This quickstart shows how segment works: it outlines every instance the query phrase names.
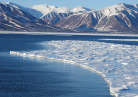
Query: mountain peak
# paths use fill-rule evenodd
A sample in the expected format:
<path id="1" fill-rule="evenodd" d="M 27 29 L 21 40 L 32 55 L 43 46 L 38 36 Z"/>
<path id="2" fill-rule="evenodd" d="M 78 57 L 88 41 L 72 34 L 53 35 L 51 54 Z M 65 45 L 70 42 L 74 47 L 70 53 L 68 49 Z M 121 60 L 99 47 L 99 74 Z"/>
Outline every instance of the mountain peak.
<path id="1" fill-rule="evenodd" d="M 8 2 L 5 4 L 17 6 L 22 6 L 15 3 L 11 2 Z"/>
<path id="2" fill-rule="evenodd" d="M 106 16 L 118 15 L 119 13 L 125 10 L 135 9 L 134 8 L 134 6 L 132 5 L 127 4 L 123 3 L 119 3 L 119 4 L 114 5 L 100 10 L 98 11 L 104 14 Z"/>
<path id="3" fill-rule="evenodd" d="M 32 7 L 34 9 L 41 12 L 42 13 L 44 14 L 42 15 L 47 15 L 47 14 L 52 12 L 59 13 L 68 13 L 72 12 L 75 13 L 79 13 L 83 12 L 92 11 L 92 9 L 87 8 L 79 6 L 74 8 L 75 9 L 70 9 L 66 7 L 60 7 L 45 5 L 36 5 Z"/>
<path id="4" fill-rule="evenodd" d="M 80 6 L 78 6 L 73 9 L 71 10 L 74 12 L 83 12 L 92 11 L 92 9 L 87 8 Z"/>
<path id="5" fill-rule="evenodd" d="M 12 2 L 8 2 L 5 4 L 14 4 Z"/>
<path id="6" fill-rule="evenodd" d="M 134 5 L 124 3 L 120 3 L 116 5 L 128 8 L 138 8 L 138 4 L 134 4 Z"/>
<path id="7" fill-rule="evenodd" d="M 12 6 L 13 7 L 20 9 L 22 7 L 23 9 L 23 7 L 17 4 L 11 2 L 7 2 L 9 3 L 5 3 Z"/>
<path id="8" fill-rule="evenodd" d="M 116 5 L 123 5 L 124 6 L 129 4 L 124 3 L 120 3 Z"/>
<path id="9" fill-rule="evenodd" d="M 32 6 L 32 9 L 34 9 L 38 11 L 39 11 L 44 14 L 44 15 L 49 13 L 55 10 L 57 7 L 56 6 L 44 5 L 46 4 L 42 5 L 38 5 Z"/>

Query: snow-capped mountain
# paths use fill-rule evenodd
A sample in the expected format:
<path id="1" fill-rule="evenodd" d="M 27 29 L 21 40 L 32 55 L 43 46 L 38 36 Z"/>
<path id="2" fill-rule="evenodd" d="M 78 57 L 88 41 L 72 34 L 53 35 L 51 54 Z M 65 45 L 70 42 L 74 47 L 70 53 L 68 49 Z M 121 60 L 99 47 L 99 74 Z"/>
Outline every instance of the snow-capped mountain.
<path id="1" fill-rule="evenodd" d="M 122 3 L 105 8 L 99 10 L 95 10 L 83 7 L 78 6 L 73 9 L 65 8 L 67 7 L 60 7 L 45 5 L 36 5 L 31 8 L 27 8 L 19 5 L 18 4 L 10 3 L 10 2 L 6 4 L 4 3 L 0 3 L 0 28 L 3 29 L 12 29 L 10 28 L 19 29 L 24 29 L 28 27 L 30 27 L 34 29 L 35 31 L 38 27 L 42 28 L 38 30 L 44 29 L 45 30 L 46 28 L 53 31 L 52 29 L 58 29 L 59 32 L 59 27 L 63 29 L 71 29 L 80 30 L 99 31 L 115 31 L 119 32 L 119 31 L 123 32 L 124 31 L 137 32 L 138 30 L 138 4 L 132 5 Z M 55 26 L 57 27 L 52 27 Z"/>
<path id="2" fill-rule="evenodd" d="M 43 16 L 48 14 L 52 12 L 57 13 L 69 13 L 70 11 L 70 9 L 65 7 L 59 7 L 59 8 L 55 6 L 43 5 L 36 5 L 31 8 L 41 12 L 43 15 Z"/>
<path id="3" fill-rule="evenodd" d="M 82 7 L 78 6 L 80 7 L 75 7 L 74 9 L 70 9 L 65 7 L 60 7 L 45 5 L 36 5 L 31 8 L 41 12 L 43 15 L 41 18 L 42 19 L 47 23 L 53 25 L 60 21 L 62 19 L 71 15 L 75 14 L 82 13 L 90 11 L 94 10 L 93 9 L 85 8 L 86 7 Z"/>
<path id="4" fill-rule="evenodd" d="M 31 7 L 36 10 L 41 12 L 43 15 L 41 16 L 41 20 L 42 19 L 47 23 L 51 25 L 53 25 L 61 20 L 61 19 L 66 17 L 70 15 L 70 9 L 65 7 L 59 7 L 59 8 L 55 6 L 43 5 L 38 5 Z"/>
<path id="5" fill-rule="evenodd" d="M 137 7 L 138 5 L 134 5 L 122 4 L 123 3 L 116 5 L 100 10 L 99 12 L 103 14 L 103 15 L 98 22 L 98 23 L 95 28 L 95 29 L 104 30 L 115 30 L 126 31 L 131 30 L 133 31 L 138 30 L 138 7 Z"/>
<path id="6" fill-rule="evenodd" d="M 18 5 L 18 7 L 16 6 L 11 5 L 11 3 L 6 4 L 4 3 L 0 3 L 0 30 L 13 30 L 28 31 L 58 31 L 62 29 L 55 27 L 54 27 L 50 25 L 48 25 L 43 21 L 44 20 L 38 19 L 30 14 L 29 12 L 23 10 L 25 9 L 25 8 Z"/>
<path id="7" fill-rule="evenodd" d="M 6 28 L 4 29 L 8 28 L 9 30 L 9 28 L 13 29 L 11 28 L 16 29 L 24 29 L 25 26 L 23 25 L 27 25 L 33 22 L 35 22 L 36 18 L 31 15 L 28 13 L 26 13 L 26 12 L 11 6 L 8 4 L 0 3 L 0 27 L 2 28 Z"/>
<path id="8" fill-rule="evenodd" d="M 73 29 L 91 29 L 89 28 L 102 31 L 138 31 L 138 5 L 130 5 L 121 3 L 121 4 L 114 5 L 103 9 L 97 10 L 93 10 L 93 11 L 69 16 L 64 19 L 63 19 L 56 24 L 54 25 L 56 26 L 64 28 Z"/>
<path id="9" fill-rule="evenodd" d="M 134 15 L 130 12 L 133 10 L 134 11 L 138 11 L 138 6 L 137 8 L 138 5 L 131 5 L 123 3 L 119 3 L 121 4 L 114 5 L 103 9 L 99 10 L 99 12 L 104 14 L 106 16 L 110 16 L 122 14 L 122 11 L 127 11 L 129 14 Z"/>
<path id="10" fill-rule="evenodd" d="M 45 5 L 36 5 L 31 8 L 41 12 L 43 15 L 43 17 L 48 14 L 53 13 L 58 13 L 56 14 L 61 13 L 75 13 L 73 14 L 77 13 L 81 13 L 91 11 L 94 9 L 91 9 L 79 6 L 74 8 L 75 9 L 71 9 L 64 7 L 60 7 Z"/>
<path id="11" fill-rule="evenodd" d="M 39 19 L 40 18 L 44 20 L 47 24 L 53 25 L 60 21 L 62 19 L 71 15 L 85 12 L 90 11 L 91 11 L 93 10 L 88 8 L 82 7 L 75 7 L 74 9 L 70 9 L 65 7 L 59 7 L 47 5 L 37 5 L 30 7 L 32 8 L 27 8 L 20 5 L 14 3 L 8 2 L 7 4 L 11 6 L 12 7 L 22 10 L 26 12 Z"/>

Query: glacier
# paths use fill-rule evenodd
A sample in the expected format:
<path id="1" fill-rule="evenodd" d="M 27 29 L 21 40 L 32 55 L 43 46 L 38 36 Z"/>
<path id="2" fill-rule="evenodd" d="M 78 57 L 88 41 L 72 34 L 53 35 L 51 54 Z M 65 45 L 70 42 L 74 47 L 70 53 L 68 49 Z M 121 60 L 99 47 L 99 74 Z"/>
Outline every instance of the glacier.
<path id="1" fill-rule="evenodd" d="M 103 77 L 104 80 L 109 84 L 110 92 L 113 95 L 117 97 L 138 97 L 138 50 L 138 46 L 134 45 L 119 44 L 100 42 L 94 41 L 90 41 L 70 40 L 63 40 L 61 41 L 49 41 L 48 44 L 53 46 L 56 48 L 47 50 L 31 51 L 28 52 L 24 51 L 20 52 L 16 51 L 10 51 L 10 54 L 12 54 L 25 57 L 31 57 L 44 58 L 52 60 L 63 61 L 61 62 L 66 62 L 83 67 L 83 68 L 96 72 Z"/>

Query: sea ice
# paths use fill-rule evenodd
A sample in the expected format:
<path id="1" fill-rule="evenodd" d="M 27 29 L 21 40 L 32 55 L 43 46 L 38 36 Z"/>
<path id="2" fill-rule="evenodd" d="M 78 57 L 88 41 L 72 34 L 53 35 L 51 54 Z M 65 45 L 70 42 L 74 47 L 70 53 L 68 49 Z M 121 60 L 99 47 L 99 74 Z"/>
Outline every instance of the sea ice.
<path id="1" fill-rule="evenodd" d="M 79 41 L 68 40 L 64 41 L 50 41 L 49 44 L 54 46 L 57 47 L 53 50 L 43 50 L 39 51 L 23 52 L 18 52 L 12 51 L 9 53 L 13 54 L 22 55 L 20 56 L 38 57 L 52 59 L 60 61 L 68 62 L 74 64 L 78 65 L 82 67 L 96 72 L 99 74 L 108 82 L 110 89 L 111 94 L 116 96 L 117 97 L 138 97 L 138 46 L 130 45 L 117 44 L 100 42 L 88 41 Z"/>

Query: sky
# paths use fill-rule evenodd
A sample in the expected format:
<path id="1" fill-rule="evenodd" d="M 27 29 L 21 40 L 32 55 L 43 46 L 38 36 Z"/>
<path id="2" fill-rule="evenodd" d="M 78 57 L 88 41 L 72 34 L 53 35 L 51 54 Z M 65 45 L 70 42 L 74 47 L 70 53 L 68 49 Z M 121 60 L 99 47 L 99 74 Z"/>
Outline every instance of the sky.
<path id="1" fill-rule="evenodd" d="M 121 3 L 132 4 L 138 4 L 138 0 L 0 0 L 0 2 L 6 3 L 9 2 L 15 3 L 21 5 L 25 7 L 31 7 L 35 5 L 45 4 L 48 5 L 60 7 L 67 7 L 72 9 L 77 6 L 82 6 L 88 8 L 96 9 L 100 9 L 104 8 L 117 4 Z"/>

